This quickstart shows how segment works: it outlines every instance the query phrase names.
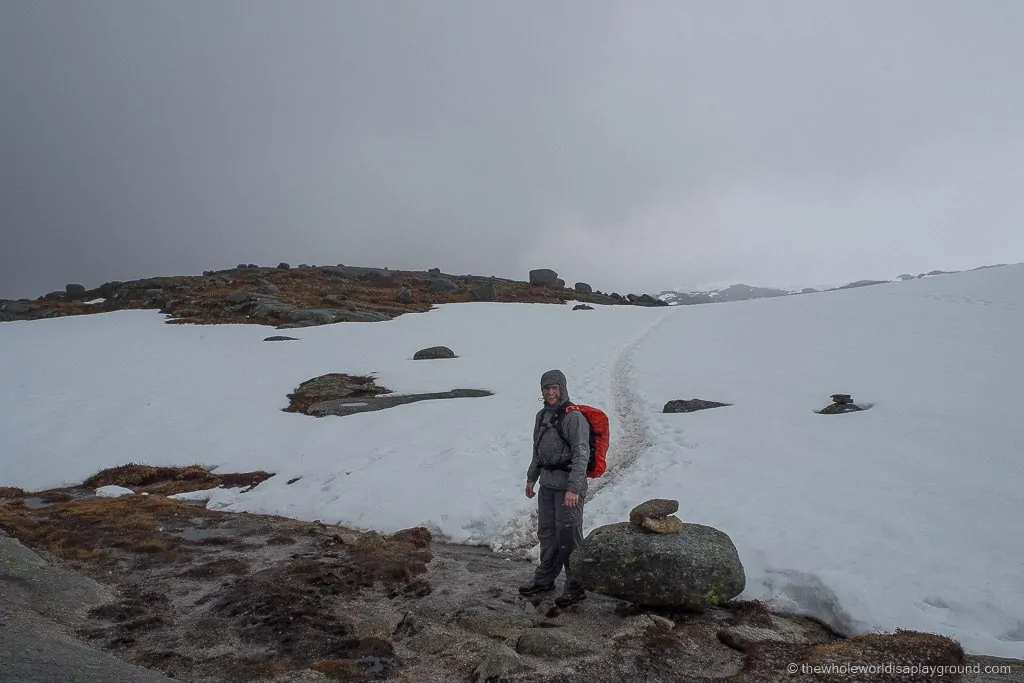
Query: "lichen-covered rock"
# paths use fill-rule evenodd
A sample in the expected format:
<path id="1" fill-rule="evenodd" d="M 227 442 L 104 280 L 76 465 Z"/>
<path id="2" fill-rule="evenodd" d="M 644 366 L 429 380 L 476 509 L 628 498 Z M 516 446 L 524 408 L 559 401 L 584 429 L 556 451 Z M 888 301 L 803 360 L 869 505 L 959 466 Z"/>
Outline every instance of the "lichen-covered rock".
<path id="1" fill-rule="evenodd" d="M 679 507 L 678 501 L 670 499 L 651 499 L 633 508 L 629 515 L 630 522 L 638 526 L 641 526 L 645 518 L 659 518 L 666 517 L 673 514 L 678 511 Z"/>
<path id="2" fill-rule="evenodd" d="M 682 521 L 673 514 L 663 518 L 644 518 L 641 524 L 642 528 L 655 533 L 665 534 L 678 533 L 682 531 L 684 525 Z"/>
<path id="3" fill-rule="evenodd" d="M 746 577 L 735 546 L 727 534 L 710 526 L 687 523 L 678 534 L 652 534 L 628 522 L 598 527 L 587 536 L 584 547 L 574 552 L 569 563 L 587 590 L 646 606 L 667 607 L 688 610 L 698 610 L 721 604 L 739 595 L 745 589 Z"/>

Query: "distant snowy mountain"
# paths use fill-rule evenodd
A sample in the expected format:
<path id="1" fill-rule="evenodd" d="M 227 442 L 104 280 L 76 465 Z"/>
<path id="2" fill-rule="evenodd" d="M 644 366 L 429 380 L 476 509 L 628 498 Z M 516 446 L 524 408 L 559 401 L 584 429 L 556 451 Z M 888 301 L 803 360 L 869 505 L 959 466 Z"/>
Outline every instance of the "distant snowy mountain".
<path id="1" fill-rule="evenodd" d="M 670 305 L 688 305 L 712 303 L 718 303 L 803 294 L 856 288 L 894 282 L 914 280 L 934 276 L 952 274 L 965 271 L 953 271 L 933 270 L 929 272 L 913 275 L 905 273 L 892 280 L 861 280 L 834 286 L 823 286 L 786 289 L 752 286 L 740 283 L 721 288 L 695 291 L 664 290 L 656 297 Z M 1005 265 L 1007 264 L 997 264 L 977 267 L 969 270 L 980 270 Z"/>
<path id="2" fill-rule="evenodd" d="M 773 288 L 756 287 L 740 283 L 723 288 L 692 292 L 685 292 L 669 291 L 663 292 L 657 297 L 673 305 L 684 305 L 735 301 L 782 296 L 790 295 L 797 292 Z"/>

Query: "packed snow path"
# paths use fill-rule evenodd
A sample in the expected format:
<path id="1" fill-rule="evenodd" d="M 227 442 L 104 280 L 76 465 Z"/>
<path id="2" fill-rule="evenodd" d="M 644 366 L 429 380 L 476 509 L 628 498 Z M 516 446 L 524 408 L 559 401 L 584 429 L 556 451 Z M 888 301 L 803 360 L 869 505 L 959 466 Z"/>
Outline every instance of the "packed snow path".
<path id="1" fill-rule="evenodd" d="M 641 402 L 635 394 L 630 374 L 633 366 L 633 357 L 639 347 L 675 309 L 667 309 L 624 348 L 615 354 L 610 391 L 612 402 L 610 406 L 597 405 L 608 414 L 612 437 L 607 455 L 606 471 L 601 477 L 589 480 L 588 491 L 584 508 L 585 516 L 589 502 L 594 500 L 601 490 L 612 485 L 637 459 L 641 452 L 651 444 L 646 420 L 641 411 Z M 529 512 L 511 520 L 490 546 L 496 552 L 521 555 L 528 550 L 531 557 L 539 557 L 537 538 L 538 513 L 535 504 Z M 588 401 L 573 397 L 574 391 L 570 388 L 570 396 L 574 401 L 583 402 Z"/>

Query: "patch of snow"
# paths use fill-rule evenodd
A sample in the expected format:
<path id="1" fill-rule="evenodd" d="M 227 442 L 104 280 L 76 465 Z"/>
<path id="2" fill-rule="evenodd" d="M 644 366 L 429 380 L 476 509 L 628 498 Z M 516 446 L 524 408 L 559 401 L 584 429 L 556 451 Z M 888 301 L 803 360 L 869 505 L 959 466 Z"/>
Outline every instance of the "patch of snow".
<path id="1" fill-rule="evenodd" d="M 104 303 L 107 300 L 104 298 L 97 298 L 92 300 L 84 302 L 87 305 L 95 305 Z"/>
<path id="2" fill-rule="evenodd" d="M 107 486 L 100 487 L 95 490 L 95 496 L 102 498 L 114 498 L 126 495 L 133 495 L 135 492 L 131 489 L 116 485 L 109 485 Z"/>

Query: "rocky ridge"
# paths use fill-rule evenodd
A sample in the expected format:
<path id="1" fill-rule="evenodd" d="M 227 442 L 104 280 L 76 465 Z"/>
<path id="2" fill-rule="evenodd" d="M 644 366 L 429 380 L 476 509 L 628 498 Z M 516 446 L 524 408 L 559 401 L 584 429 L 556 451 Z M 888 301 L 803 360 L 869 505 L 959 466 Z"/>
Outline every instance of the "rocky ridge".
<path id="1" fill-rule="evenodd" d="M 530 282 L 482 276 L 445 274 L 436 269 L 425 271 L 404 271 L 348 266 L 291 266 L 283 263 L 271 268 L 242 264 L 232 269 L 205 272 L 202 276 L 155 277 L 125 282 L 108 282 L 91 289 L 79 284 L 68 284 L 64 291 L 55 291 L 33 300 L 0 300 L 0 321 L 29 320 L 134 309 L 155 309 L 168 315 L 170 323 L 247 323 L 272 325 L 282 330 L 343 322 L 375 322 L 389 320 L 406 313 L 427 311 L 435 304 L 476 301 L 558 303 L 575 300 L 608 305 L 617 304 L 655 306 L 668 305 L 648 294 L 604 294 L 581 282 L 569 290 L 560 279 L 545 279 L 532 270 Z"/>

